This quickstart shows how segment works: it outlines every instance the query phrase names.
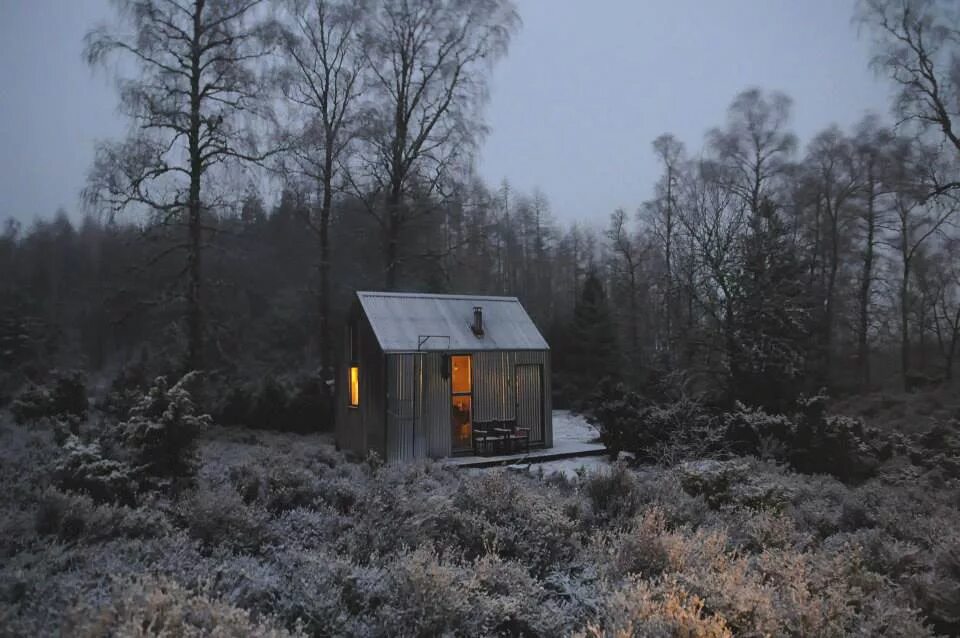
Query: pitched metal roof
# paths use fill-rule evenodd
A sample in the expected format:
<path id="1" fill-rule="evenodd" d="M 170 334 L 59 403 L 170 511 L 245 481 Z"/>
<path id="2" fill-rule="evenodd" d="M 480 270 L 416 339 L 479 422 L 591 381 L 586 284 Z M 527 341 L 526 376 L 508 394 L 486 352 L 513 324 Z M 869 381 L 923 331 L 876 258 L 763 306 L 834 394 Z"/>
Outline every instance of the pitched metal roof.
<path id="1" fill-rule="evenodd" d="M 473 351 L 478 350 L 548 350 L 549 346 L 516 297 L 507 297 L 380 292 L 356 292 L 359 302 L 371 325 L 384 352 L 404 352 L 431 350 Z M 471 330 L 474 306 L 482 307 L 484 334 L 479 338 Z"/>

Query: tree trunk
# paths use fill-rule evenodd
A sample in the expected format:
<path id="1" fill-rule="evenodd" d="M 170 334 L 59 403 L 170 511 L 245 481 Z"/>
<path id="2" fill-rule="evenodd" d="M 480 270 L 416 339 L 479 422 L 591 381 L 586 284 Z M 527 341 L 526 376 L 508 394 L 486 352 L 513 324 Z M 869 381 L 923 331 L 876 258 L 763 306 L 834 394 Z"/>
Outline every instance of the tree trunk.
<path id="1" fill-rule="evenodd" d="M 203 10 L 203 0 L 197 0 L 194 7 L 193 24 L 193 41 L 191 60 L 190 128 L 189 133 L 190 177 L 188 212 L 188 230 L 189 234 L 188 257 L 188 282 L 187 305 L 188 346 L 187 363 L 188 370 L 201 370 L 203 366 L 203 325 L 201 292 L 202 272 L 201 263 L 202 241 L 202 223 L 200 194 L 202 171 L 200 144 L 200 109 L 201 105 L 200 88 L 200 40 L 202 32 L 201 14 Z"/>
<path id="2" fill-rule="evenodd" d="M 831 222 L 830 268 L 827 279 L 825 295 L 825 310 L 823 330 L 824 363 L 823 378 L 828 381 L 832 370 L 833 354 L 833 346 L 834 300 L 836 281 L 839 264 L 839 238 L 838 217 L 839 211 L 833 208 L 828 200 L 827 207 Z"/>
<path id="3" fill-rule="evenodd" d="M 396 186 L 392 188 L 387 202 L 388 214 L 384 251 L 385 267 L 385 289 L 392 292 L 397 289 L 400 275 L 399 252 L 399 238 L 401 227 L 401 216 L 400 212 L 401 196 L 400 188 Z"/>
<path id="4" fill-rule="evenodd" d="M 674 346 L 673 331 L 673 316 L 674 312 L 672 247 L 673 237 L 672 180 L 672 165 L 668 165 L 667 172 L 666 217 L 665 240 L 665 264 L 666 274 L 665 305 L 665 328 L 667 363 L 669 369 L 673 369 L 673 350 Z"/>
<path id="5" fill-rule="evenodd" d="M 731 300 L 727 298 L 724 316 L 724 339 L 729 369 L 727 383 L 727 402 L 728 406 L 732 407 L 737 396 L 738 396 L 737 385 L 741 378 L 741 372 L 739 363 L 738 350 L 735 331 L 733 310 L 731 306 Z"/>
<path id="6" fill-rule="evenodd" d="M 332 202 L 331 183 L 332 157 L 328 154 L 327 170 L 325 174 L 320 214 L 320 310 L 319 322 L 321 363 L 325 371 L 329 372 L 332 368 L 330 325 L 330 263 L 329 230 Z"/>
<path id="7" fill-rule="evenodd" d="M 957 309 L 951 328 L 951 339 L 945 362 L 945 380 L 952 381 L 953 377 L 953 362 L 955 357 L 957 344 L 960 339 L 960 308 Z"/>
<path id="8" fill-rule="evenodd" d="M 868 177 L 867 210 L 867 230 L 864 257 L 859 295 L 858 361 L 862 386 L 867 387 L 870 383 L 869 345 L 868 340 L 869 310 L 874 255 L 875 219 L 875 183 L 871 166 Z"/>
<path id="9" fill-rule="evenodd" d="M 908 292 L 909 294 L 909 276 L 910 264 L 908 259 L 904 255 L 903 272 L 903 280 L 901 284 L 900 296 L 901 306 L 901 360 L 902 378 L 904 390 L 909 390 L 910 352 L 909 323 Z"/>
<path id="10" fill-rule="evenodd" d="M 629 307 L 630 317 L 630 332 L 632 363 L 633 367 L 632 373 L 636 379 L 639 373 L 641 364 L 638 323 L 639 313 L 637 299 L 637 289 L 635 269 L 632 261 L 628 261 L 628 266 L 630 269 L 629 284 L 630 292 Z"/>

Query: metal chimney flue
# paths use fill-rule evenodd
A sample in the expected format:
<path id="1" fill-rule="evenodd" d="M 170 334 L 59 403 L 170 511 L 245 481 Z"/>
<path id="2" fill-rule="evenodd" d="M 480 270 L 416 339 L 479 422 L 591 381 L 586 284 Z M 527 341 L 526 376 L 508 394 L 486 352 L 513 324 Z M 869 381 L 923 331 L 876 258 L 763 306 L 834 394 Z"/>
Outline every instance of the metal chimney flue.
<path id="1" fill-rule="evenodd" d="M 484 333 L 483 322 L 482 307 L 478 306 L 473 306 L 473 323 L 471 327 L 474 334 L 478 337 L 482 337 Z"/>

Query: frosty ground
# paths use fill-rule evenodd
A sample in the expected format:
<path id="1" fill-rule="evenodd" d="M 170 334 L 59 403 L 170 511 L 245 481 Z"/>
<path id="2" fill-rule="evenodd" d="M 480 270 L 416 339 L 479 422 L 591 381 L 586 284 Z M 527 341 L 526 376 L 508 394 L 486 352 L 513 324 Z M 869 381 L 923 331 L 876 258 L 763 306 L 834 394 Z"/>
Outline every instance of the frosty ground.
<path id="1" fill-rule="evenodd" d="M 49 421 L 16 426 L 5 415 L 2 426 L 0 624 L 5 635 L 141 635 L 176 629 L 182 635 L 315 635 L 700 636 L 823 635 L 912 636 L 954 632 L 958 618 L 960 549 L 954 533 L 960 525 L 958 486 L 921 473 L 908 463 L 891 464 L 876 478 L 854 486 L 827 477 L 796 474 L 771 463 L 745 457 L 634 468 L 602 462 L 585 473 L 568 460 L 528 474 L 499 469 L 467 473 L 433 461 L 395 466 L 343 458 L 324 437 L 206 426 L 199 442 L 195 477 L 189 484 L 143 488 L 126 504 L 95 497 L 67 479 L 64 459 L 82 453 L 92 471 L 112 462 L 91 452 L 93 444 L 108 446 L 112 423 L 104 416 L 88 420 L 78 439 L 63 436 Z M 557 423 L 593 436 L 580 420 L 561 416 Z"/>

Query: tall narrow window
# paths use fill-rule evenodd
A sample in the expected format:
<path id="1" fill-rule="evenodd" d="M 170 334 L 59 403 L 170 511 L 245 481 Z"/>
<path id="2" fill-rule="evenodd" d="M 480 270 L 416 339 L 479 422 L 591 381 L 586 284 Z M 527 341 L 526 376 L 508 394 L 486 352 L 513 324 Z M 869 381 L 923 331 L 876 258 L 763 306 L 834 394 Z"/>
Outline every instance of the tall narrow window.
<path id="1" fill-rule="evenodd" d="M 451 397 L 452 445 L 453 451 L 464 451 L 471 448 L 472 440 L 472 382 L 471 359 L 470 355 L 452 355 L 451 360 L 451 373 L 450 377 Z"/>
<path id="2" fill-rule="evenodd" d="M 455 355 L 451 357 L 451 392 L 454 394 L 470 394 L 472 389 L 471 378 L 471 359 L 469 355 Z"/>
<path id="3" fill-rule="evenodd" d="M 349 405 L 352 407 L 359 407 L 359 367 L 355 365 L 349 368 Z"/>

